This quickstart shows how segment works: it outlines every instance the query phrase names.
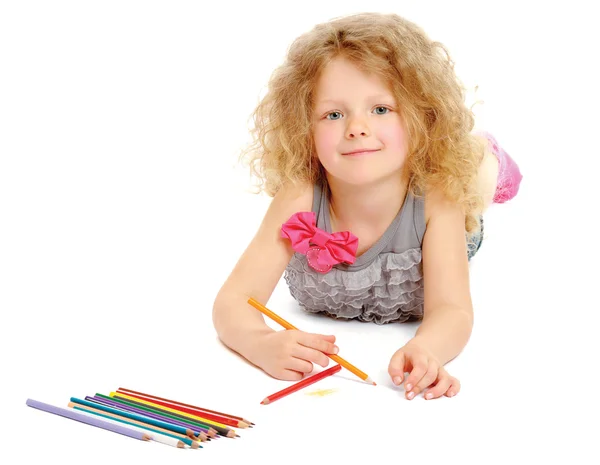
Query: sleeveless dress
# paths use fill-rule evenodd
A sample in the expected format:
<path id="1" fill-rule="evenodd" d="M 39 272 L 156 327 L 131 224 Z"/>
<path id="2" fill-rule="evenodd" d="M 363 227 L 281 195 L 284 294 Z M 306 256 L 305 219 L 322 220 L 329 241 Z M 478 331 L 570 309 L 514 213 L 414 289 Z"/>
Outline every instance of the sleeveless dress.
<path id="1" fill-rule="evenodd" d="M 340 319 L 352 319 L 379 324 L 420 320 L 423 315 L 424 294 L 421 255 L 421 248 L 425 230 L 424 199 L 408 192 L 400 210 L 381 238 L 351 264 L 341 263 L 335 265 L 325 273 L 317 271 L 310 266 L 306 254 L 295 252 L 285 270 L 284 278 L 292 296 L 306 312 L 321 313 Z M 329 213 L 329 203 L 325 184 L 316 184 L 314 188 L 312 211 L 315 215 L 316 227 L 332 234 Z M 469 250 L 469 260 L 481 244 L 480 238 Z"/>

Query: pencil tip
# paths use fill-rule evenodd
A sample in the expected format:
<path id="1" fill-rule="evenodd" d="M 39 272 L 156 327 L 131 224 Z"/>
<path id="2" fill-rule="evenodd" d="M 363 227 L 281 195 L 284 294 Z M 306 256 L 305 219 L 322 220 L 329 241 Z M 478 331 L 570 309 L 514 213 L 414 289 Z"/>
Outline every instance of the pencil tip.
<path id="1" fill-rule="evenodd" d="M 235 438 L 236 437 L 241 437 L 241 436 L 236 434 Z"/>

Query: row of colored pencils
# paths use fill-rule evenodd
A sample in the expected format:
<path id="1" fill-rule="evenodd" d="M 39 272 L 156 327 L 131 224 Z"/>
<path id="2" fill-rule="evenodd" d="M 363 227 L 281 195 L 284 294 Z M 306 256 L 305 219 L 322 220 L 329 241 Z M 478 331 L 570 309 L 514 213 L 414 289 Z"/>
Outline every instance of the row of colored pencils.
<path id="1" fill-rule="evenodd" d="M 93 396 L 87 396 L 83 399 L 71 397 L 67 409 L 31 399 L 27 399 L 26 405 L 41 410 L 140 440 L 157 442 L 179 448 L 199 449 L 203 447 L 202 443 L 221 437 L 234 438 L 239 436 L 234 428 L 251 428 L 255 424 L 241 417 L 124 388 L 119 388 L 109 395 L 97 394 Z"/>

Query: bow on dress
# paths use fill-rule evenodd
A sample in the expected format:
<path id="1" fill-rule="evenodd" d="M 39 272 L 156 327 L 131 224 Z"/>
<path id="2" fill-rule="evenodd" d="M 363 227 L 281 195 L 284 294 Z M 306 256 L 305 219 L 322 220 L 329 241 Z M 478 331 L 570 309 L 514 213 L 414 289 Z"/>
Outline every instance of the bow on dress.
<path id="1" fill-rule="evenodd" d="M 327 273 L 335 265 L 341 263 L 353 264 L 355 260 L 358 243 L 358 238 L 348 231 L 336 232 L 332 234 L 316 227 L 315 212 L 298 212 L 291 216 L 289 220 L 281 226 L 281 236 L 290 240 L 292 247 L 295 251 L 306 255 L 309 266 L 321 273 Z"/>

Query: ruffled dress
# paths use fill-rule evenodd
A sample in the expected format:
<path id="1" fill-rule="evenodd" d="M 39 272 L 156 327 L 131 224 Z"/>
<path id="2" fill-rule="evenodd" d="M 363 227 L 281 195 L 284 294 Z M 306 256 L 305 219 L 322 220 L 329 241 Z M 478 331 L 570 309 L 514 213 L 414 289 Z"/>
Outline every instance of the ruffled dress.
<path id="1" fill-rule="evenodd" d="M 338 319 L 352 319 L 379 324 L 422 319 L 424 296 L 421 257 L 421 247 L 425 230 L 424 199 L 408 193 L 398 214 L 380 239 L 361 255 L 352 260 L 346 258 L 352 250 L 344 250 L 343 246 L 355 250 L 357 242 L 351 234 L 331 233 L 328 198 L 325 184 L 317 184 L 314 188 L 312 212 L 306 212 L 302 218 L 293 217 L 282 228 L 282 236 L 295 240 L 295 252 L 285 270 L 284 277 L 291 294 L 305 311 L 313 313 L 322 313 Z M 313 253 L 321 250 L 328 256 L 320 262 Z M 320 247 L 315 247 L 310 235 L 320 238 Z"/>

